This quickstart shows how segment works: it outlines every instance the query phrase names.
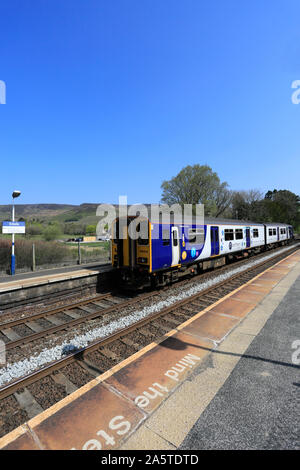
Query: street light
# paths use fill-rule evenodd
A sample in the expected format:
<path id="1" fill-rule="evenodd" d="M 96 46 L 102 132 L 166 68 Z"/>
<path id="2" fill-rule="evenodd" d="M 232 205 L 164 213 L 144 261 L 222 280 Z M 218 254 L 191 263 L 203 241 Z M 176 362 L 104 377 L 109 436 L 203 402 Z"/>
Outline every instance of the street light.
<path id="1" fill-rule="evenodd" d="M 14 243 L 14 233 L 12 233 L 12 246 L 11 265 L 11 275 L 14 275 L 15 273 L 15 262 Z M 20 196 L 21 192 L 17 190 L 14 190 L 12 194 L 13 201 L 12 210 L 12 222 L 16 221 L 15 220 L 15 214 L 14 199 Z"/>

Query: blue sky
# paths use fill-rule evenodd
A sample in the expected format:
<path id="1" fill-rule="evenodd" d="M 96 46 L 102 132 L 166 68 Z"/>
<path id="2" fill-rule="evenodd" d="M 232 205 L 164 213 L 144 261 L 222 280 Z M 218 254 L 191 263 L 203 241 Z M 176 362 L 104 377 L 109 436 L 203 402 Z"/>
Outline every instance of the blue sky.
<path id="1" fill-rule="evenodd" d="M 209 0 L 113 0 L 12 0 L 0 2 L 0 80 L 5 81 L 7 89 L 6 105 L 0 104 L 0 147 L 1 169 L 0 204 L 9 204 L 12 189 L 20 189 L 22 193 L 19 203 L 50 203 L 117 202 L 119 195 L 128 194 L 128 203 L 157 202 L 161 199 L 161 182 L 175 175 L 186 165 L 207 164 L 234 189 L 288 189 L 299 194 L 300 157 L 300 106 L 292 103 L 292 82 L 300 78 L 300 0 Z"/>

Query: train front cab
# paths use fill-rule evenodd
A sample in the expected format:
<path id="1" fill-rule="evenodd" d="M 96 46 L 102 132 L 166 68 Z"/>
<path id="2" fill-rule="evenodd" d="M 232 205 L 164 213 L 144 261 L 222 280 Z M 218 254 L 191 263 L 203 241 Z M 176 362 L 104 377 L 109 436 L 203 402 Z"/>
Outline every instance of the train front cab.
<path id="1" fill-rule="evenodd" d="M 130 231 L 128 226 L 135 217 L 128 217 L 126 221 L 117 219 L 113 225 L 112 232 L 111 257 L 113 266 L 118 270 L 119 283 L 134 287 L 149 285 L 155 286 L 162 285 L 177 278 L 179 272 L 183 271 L 182 262 L 185 264 L 191 264 L 194 259 L 189 259 L 192 252 L 195 258 L 198 249 L 199 253 L 199 247 L 186 251 L 185 243 L 182 237 L 182 227 L 174 224 L 163 224 L 159 222 L 154 222 L 144 219 L 141 223 L 147 224 L 147 237 L 134 240 L 129 236 Z M 219 246 L 218 227 L 216 227 L 215 252 L 217 257 L 219 253 Z M 201 229 L 194 229 L 195 233 Z M 121 233 L 122 237 L 117 236 Z M 139 225 L 136 230 L 139 231 Z"/>
<path id="2" fill-rule="evenodd" d="M 151 257 L 151 225 L 148 219 L 141 220 L 140 224 L 145 224 L 144 231 L 147 235 L 147 237 L 134 239 L 129 236 L 129 225 L 136 217 L 129 217 L 125 218 L 117 218 L 112 227 L 111 259 L 113 267 L 118 268 L 120 280 L 128 285 L 132 284 L 137 285 L 137 280 L 143 285 L 151 270 L 151 266 L 152 262 Z M 138 224 L 137 228 L 138 232 L 140 228 Z"/>

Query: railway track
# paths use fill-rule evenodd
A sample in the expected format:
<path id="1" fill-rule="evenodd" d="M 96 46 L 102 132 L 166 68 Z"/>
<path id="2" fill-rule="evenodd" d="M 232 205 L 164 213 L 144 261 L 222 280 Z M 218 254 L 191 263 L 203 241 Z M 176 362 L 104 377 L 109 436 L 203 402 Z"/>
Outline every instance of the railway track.
<path id="1" fill-rule="evenodd" d="M 88 299 L 82 300 L 36 313 L 0 323 L 0 339 L 5 343 L 6 351 L 12 350 L 18 347 L 41 339 L 53 334 L 66 331 L 92 320 L 99 318 L 103 318 L 119 310 L 142 302 L 150 298 L 154 300 L 162 291 L 170 289 L 169 287 L 156 291 L 137 295 L 132 299 L 119 292 L 110 292 Z M 193 277 L 194 280 L 199 278 L 204 281 L 212 276 L 212 272 L 207 272 Z M 213 271 L 215 276 L 227 271 L 232 265 L 228 265 Z M 183 286 L 189 283 L 191 279 L 186 279 L 176 283 L 176 287 Z M 245 261 L 234 262 L 234 268 L 244 263 Z"/>
<path id="2" fill-rule="evenodd" d="M 46 336 L 66 329 L 107 314 L 113 311 L 120 302 L 124 306 L 136 302 L 136 299 L 123 300 L 120 295 L 108 293 L 93 298 L 48 310 L 28 316 L 24 318 L 19 318 L 15 320 L 11 320 L 0 324 L 0 332 L 5 336 L 6 350 L 9 350 L 21 345 L 40 339 Z M 19 333 L 11 328 L 18 326 L 27 327 L 28 333 L 19 338 Z M 44 322 L 43 326 L 36 321 L 42 319 Z M 61 319 L 58 314 L 68 318 Z M 53 326 L 45 326 L 45 322 L 49 324 Z"/>
<path id="3" fill-rule="evenodd" d="M 81 297 L 87 295 L 91 296 L 97 291 L 98 285 L 97 280 L 97 276 L 95 273 L 95 282 L 91 284 L 83 285 L 82 283 L 78 286 L 67 287 L 59 291 L 55 292 L 40 294 L 35 297 L 30 299 L 30 305 L 36 305 L 43 304 L 48 305 L 62 301 L 70 299 L 74 299 L 75 296 Z M 10 310 L 25 307 L 28 305 L 28 299 L 13 300 L 10 302 L 1 305 L 1 313 L 5 313 Z M 107 286 L 110 282 L 109 276 L 112 269 L 111 263 L 106 263 L 101 266 L 101 270 L 102 274 L 108 276 L 102 279 L 101 287 Z M 26 287 L 24 289 L 29 289 L 32 287 Z M 85 278 L 77 278 L 79 280 Z"/>
<path id="4" fill-rule="evenodd" d="M 0 425 L 3 421 L 0 432 L 0 436 L 6 433 L 41 411 L 47 408 L 92 379 L 104 372 L 150 343 L 158 340 L 166 333 L 234 290 L 241 286 L 266 269 L 298 249 L 298 244 L 287 251 L 253 266 L 226 279 L 161 309 L 154 313 L 114 332 L 106 337 L 92 342 L 84 348 L 78 349 L 59 359 L 43 367 L 0 388 Z M 136 298 L 119 302 L 119 306 L 113 305 L 101 311 L 111 311 L 124 305 L 124 303 L 133 304 L 146 299 L 155 298 L 158 292 L 144 294 Z M 110 294 L 103 294 L 102 301 L 109 298 Z M 188 281 L 182 281 L 178 284 L 184 285 Z M 95 312 L 86 314 L 95 316 Z M 13 421 L 10 414 L 13 409 Z M 85 305 L 89 301 L 83 301 Z M 220 274 L 221 270 L 216 273 Z"/>

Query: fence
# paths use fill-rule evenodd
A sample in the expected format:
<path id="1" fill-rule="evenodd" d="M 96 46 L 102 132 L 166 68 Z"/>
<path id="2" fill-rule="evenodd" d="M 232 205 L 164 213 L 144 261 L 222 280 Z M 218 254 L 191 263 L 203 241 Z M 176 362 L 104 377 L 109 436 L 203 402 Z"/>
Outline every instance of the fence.
<path id="1" fill-rule="evenodd" d="M 16 270 L 23 272 L 36 269 L 73 265 L 78 263 L 83 264 L 94 262 L 109 261 L 109 244 L 100 247 L 90 248 L 84 248 L 82 245 L 70 247 L 61 243 L 57 242 L 36 241 L 34 242 L 26 240 L 16 240 L 15 244 L 16 264 Z M 0 241 L 0 273 L 9 273 L 11 261 L 11 241 L 4 239 Z"/>

